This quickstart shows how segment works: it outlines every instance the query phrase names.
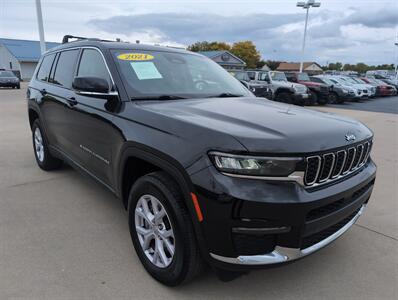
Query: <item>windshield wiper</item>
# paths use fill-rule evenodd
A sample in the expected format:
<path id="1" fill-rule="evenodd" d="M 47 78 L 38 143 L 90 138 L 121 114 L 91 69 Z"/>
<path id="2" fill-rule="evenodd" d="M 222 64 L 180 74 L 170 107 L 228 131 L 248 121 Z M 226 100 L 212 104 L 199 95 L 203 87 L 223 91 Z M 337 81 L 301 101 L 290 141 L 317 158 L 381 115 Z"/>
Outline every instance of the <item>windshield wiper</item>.
<path id="1" fill-rule="evenodd" d="M 226 93 L 221 93 L 217 95 L 210 96 L 207 98 L 219 98 L 234 97 L 241 97 L 245 96 L 240 94 Z"/>
<path id="2" fill-rule="evenodd" d="M 160 95 L 158 96 L 147 96 L 131 97 L 131 100 L 171 100 L 188 99 L 185 97 L 183 97 L 175 95 Z"/>

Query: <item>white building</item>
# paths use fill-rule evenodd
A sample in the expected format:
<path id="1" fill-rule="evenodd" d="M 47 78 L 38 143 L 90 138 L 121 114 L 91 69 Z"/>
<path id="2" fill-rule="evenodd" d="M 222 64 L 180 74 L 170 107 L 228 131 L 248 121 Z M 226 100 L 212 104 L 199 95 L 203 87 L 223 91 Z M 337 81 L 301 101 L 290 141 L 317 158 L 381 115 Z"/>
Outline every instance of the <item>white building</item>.
<path id="1" fill-rule="evenodd" d="M 30 80 L 36 67 L 41 55 L 40 50 L 40 45 L 39 41 L 24 40 L 10 39 L 0 38 L 0 69 L 11 70 L 18 74 L 21 79 L 26 80 Z M 46 45 L 47 50 L 54 47 L 59 45 L 59 43 L 48 42 Z"/>

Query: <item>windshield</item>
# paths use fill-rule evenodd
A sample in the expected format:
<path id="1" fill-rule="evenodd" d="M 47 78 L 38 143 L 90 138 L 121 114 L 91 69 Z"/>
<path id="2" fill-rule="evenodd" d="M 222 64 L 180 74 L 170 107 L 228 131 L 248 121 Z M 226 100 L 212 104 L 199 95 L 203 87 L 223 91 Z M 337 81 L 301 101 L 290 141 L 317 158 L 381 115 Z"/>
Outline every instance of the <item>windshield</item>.
<path id="1" fill-rule="evenodd" d="M 273 81 L 287 81 L 287 79 L 284 73 L 280 72 L 270 72 L 270 76 Z"/>
<path id="2" fill-rule="evenodd" d="M 299 73 L 298 76 L 298 80 L 301 81 L 311 81 L 307 73 Z"/>
<path id="3" fill-rule="evenodd" d="M 236 79 L 244 81 L 250 81 L 250 79 L 247 73 L 245 72 L 231 72 L 231 73 Z"/>
<path id="4" fill-rule="evenodd" d="M 0 77 L 17 77 L 14 75 L 15 74 L 9 71 L 0 71 Z"/>
<path id="5" fill-rule="evenodd" d="M 228 94 L 240 96 L 251 96 L 251 93 L 238 81 L 220 66 L 211 60 L 203 56 L 186 53 L 182 53 L 161 51 L 129 50 L 114 50 L 112 52 L 116 63 L 123 76 L 123 80 L 125 84 L 129 94 L 132 99 L 162 99 L 166 100 L 173 99 L 214 97 L 221 94 Z"/>
<path id="6" fill-rule="evenodd" d="M 335 83 L 329 79 L 327 78 L 322 77 L 322 79 L 321 77 L 322 81 L 328 85 L 334 85 Z"/>
<path id="7" fill-rule="evenodd" d="M 349 77 L 345 77 L 341 78 L 341 79 L 351 84 L 358 84 L 358 82 L 357 82 L 351 78 Z"/>
<path id="8" fill-rule="evenodd" d="M 268 73 L 264 72 L 260 72 L 258 78 L 259 81 L 269 81 Z"/>
<path id="9" fill-rule="evenodd" d="M 362 80 L 363 79 L 355 78 L 351 78 L 351 79 L 360 84 L 365 84 L 367 83 Z"/>

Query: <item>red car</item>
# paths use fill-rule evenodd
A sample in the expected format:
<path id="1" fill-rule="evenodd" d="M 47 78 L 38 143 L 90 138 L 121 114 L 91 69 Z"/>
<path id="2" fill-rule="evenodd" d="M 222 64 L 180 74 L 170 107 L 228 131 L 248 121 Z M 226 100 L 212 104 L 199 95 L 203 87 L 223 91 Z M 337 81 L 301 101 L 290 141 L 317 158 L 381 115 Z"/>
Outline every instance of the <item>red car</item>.
<path id="1" fill-rule="evenodd" d="M 372 85 L 376 87 L 376 96 L 392 96 L 397 94 L 397 91 L 395 87 L 387 84 L 384 82 L 380 80 L 374 78 L 368 77 L 361 77 L 361 79 L 367 83 Z"/>

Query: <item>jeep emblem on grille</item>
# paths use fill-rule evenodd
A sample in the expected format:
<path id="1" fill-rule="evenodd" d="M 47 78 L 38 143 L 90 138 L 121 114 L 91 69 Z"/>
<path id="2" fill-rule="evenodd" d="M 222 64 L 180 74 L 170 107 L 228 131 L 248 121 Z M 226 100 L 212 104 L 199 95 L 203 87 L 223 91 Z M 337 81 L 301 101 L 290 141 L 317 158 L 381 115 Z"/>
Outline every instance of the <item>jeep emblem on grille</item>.
<path id="1" fill-rule="evenodd" d="M 346 141 L 353 141 L 357 138 L 356 137 L 355 135 L 351 133 L 347 133 L 345 136 Z"/>

